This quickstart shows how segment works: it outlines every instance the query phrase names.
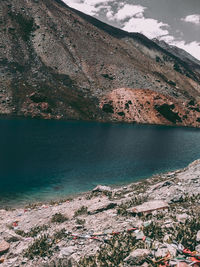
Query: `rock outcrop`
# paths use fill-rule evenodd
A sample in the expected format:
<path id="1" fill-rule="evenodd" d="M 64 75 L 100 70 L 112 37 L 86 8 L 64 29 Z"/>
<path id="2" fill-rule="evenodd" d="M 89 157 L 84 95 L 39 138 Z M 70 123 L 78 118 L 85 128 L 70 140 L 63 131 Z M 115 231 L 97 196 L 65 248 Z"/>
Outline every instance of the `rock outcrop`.
<path id="1" fill-rule="evenodd" d="M 189 101 L 182 101 L 166 95 L 150 90 L 144 89 L 140 89 L 120 88 L 115 90 L 114 90 L 103 97 L 100 103 L 100 108 L 106 113 L 108 118 L 110 118 L 114 121 L 134 122 L 138 123 L 151 124 L 161 124 L 191 126 L 199 126 L 200 118 L 200 102 Z"/>
<path id="2" fill-rule="evenodd" d="M 199 111 L 200 83 L 200 75 L 197 62 L 193 63 L 191 58 L 189 62 L 182 57 L 170 52 L 139 33 L 129 33 L 113 27 L 69 7 L 59 0 L 45 0 L 40 3 L 36 0 L 2 0 L 0 4 L 2 17 L 0 22 L 2 26 L 0 36 L 0 114 L 6 116 L 43 118 L 48 119 L 76 119 L 106 121 L 119 121 L 181 125 L 200 126 Z M 101 108 L 102 102 L 106 98 L 113 97 L 119 88 L 127 88 L 132 96 L 137 98 L 139 102 L 132 101 L 132 107 L 128 104 L 131 112 L 128 116 L 128 109 L 121 107 L 120 102 L 112 108 L 108 103 Z M 196 105 L 188 107 L 183 106 L 190 101 L 194 101 Z M 151 98 L 161 97 L 161 104 Z M 139 94 L 143 95 L 150 104 L 143 101 Z M 114 115 L 108 116 L 112 111 Z"/>

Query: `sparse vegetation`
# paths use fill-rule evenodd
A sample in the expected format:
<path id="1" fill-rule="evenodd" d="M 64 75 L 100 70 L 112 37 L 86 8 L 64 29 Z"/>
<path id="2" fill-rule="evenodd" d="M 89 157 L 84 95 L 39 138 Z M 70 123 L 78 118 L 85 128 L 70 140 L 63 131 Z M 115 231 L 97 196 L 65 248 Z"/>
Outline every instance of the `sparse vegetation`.
<path id="1" fill-rule="evenodd" d="M 127 212 L 127 208 L 128 209 L 131 207 L 139 205 L 143 203 L 147 200 L 147 197 L 145 196 L 141 197 L 134 197 L 130 200 L 126 202 L 125 202 L 118 206 L 117 210 L 117 214 L 120 215 L 124 216 L 128 216 L 130 214 Z"/>
<path id="2" fill-rule="evenodd" d="M 161 62 L 162 62 L 161 58 L 158 56 L 156 56 L 156 62 L 160 63 Z"/>
<path id="3" fill-rule="evenodd" d="M 26 232 L 22 230 L 16 230 L 15 233 L 23 237 L 35 237 L 40 233 L 47 230 L 49 226 L 47 225 L 41 225 L 43 226 L 38 226 L 31 228 L 32 229 L 28 232 Z"/>
<path id="4" fill-rule="evenodd" d="M 172 231 L 172 235 L 174 233 L 174 238 L 177 242 L 182 243 L 183 246 L 193 251 L 195 250 L 195 247 L 198 243 L 196 239 L 196 236 L 199 229 L 200 231 L 200 219 L 199 215 L 195 215 L 191 218 L 186 219 L 185 224 L 180 224 L 175 226 L 175 230 L 176 231 Z"/>
<path id="5" fill-rule="evenodd" d="M 175 71 L 176 71 L 182 74 L 182 71 L 179 65 L 180 64 L 175 63 L 173 67 Z"/>
<path id="6" fill-rule="evenodd" d="M 76 221 L 76 223 L 80 225 L 84 225 L 85 223 L 85 219 L 83 219 L 77 218 Z"/>
<path id="7" fill-rule="evenodd" d="M 62 223 L 68 220 L 68 218 L 62 214 L 61 213 L 57 213 L 53 215 L 51 221 L 53 223 Z"/>
<path id="8" fill-rule="evenodd" d="M 65 228 L 62 228 L 62 229 L 58 231 L 54 234 L 53 239 L 58 240 L 62 240 L 64 238 L 68 237 L 68 233 L 67 233 Z"/>
<path id="9" fill-rule="evenodd" d="M 88 211 L 87 207 L 83 206 L 80 208 L 76 211 L 75 210 L 74 217 L 81 215 L 89 213 L 88 212 Z"/>
<path id="10" fill-rule="evenodd" d="M 49 236 L 50 235 L 43 235 L 37 239 L 34 240 L 34 241 L 28 248 L 23 255 L 29 259 L 33 259 L 36 257 L 40 257 L 51 256 L 53 253 L 53 248 L 52 250 L 53 243 Z"/>
<path id="11" fill-rule="evenodd" d="M 21 35 L 24 40 L 24 41 L 28 41 L 30 37 L 32 31 L 33 32 L 36 28 L 36 27 L 34 23 L 34 19 L 32 18 L 25 17 L 25 16 L 19 13 L 17 14 L 13 12 L 9 12 L 10 17 L 17 23 L 20 29 Z M 13 30 L 15 30 L 14 28 Z"/>
<path id="12" fill-rule="evenodd" d="M 137 247 L 139 247 L 142 245 L 139 241 L 137 246 L 136 244 L 137 242 L 136 238 L 129 233 L 122 233 L 122 234 L 114 236 L 113 238 L 108 241 L 106 245 L 102 245 L 102 246 L 95 256 L 86 256 L 80 260 L 79 265 L 80 267 L 91 266 L 103 266 L 108 267 L 123 266 L 120 264 L 123 264 L 123 260 L 128 256 L 131 251 Z"/>
<path id="13" fill-rule="evenodd" d="M 144 228 L 144 230 L 143 230 L 146 237 L 147 235 L 149 239 L 155 240 L 162 241 L 164 236 L 164 231 L 162 227 L 163 226 L 158 223 L 156 223 L 152 222 L 151 224 Z"/>

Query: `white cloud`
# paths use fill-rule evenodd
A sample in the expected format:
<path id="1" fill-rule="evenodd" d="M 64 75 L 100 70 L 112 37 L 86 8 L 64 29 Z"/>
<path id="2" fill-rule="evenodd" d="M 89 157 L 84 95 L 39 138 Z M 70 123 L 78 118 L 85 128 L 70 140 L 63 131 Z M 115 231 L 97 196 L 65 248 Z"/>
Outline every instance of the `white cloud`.
<path id="1" fill-rule="evenodd" d="M 169 44 L 174 45 L 178 47 L 183 49 L 199 60 L 200 60 L 200 43 L 195 41 L 188 43 L 187 43 L 184 41 L 175 41 Z"/>
<path id="2" fill-rule="evenodd" d="M 123 30 L 125 30 L 129 32 L 137 32 L 141 33 L 145 35 L 149 38 L 151 39 L 153 38 L 157 38 L 168 34 L 169 33 L 167 29 L 162 29 L 170 26 L 167 24 L 165 24 L 154 19 L 147 18 L 141 17 L 143 18 L 132 18 L 127 22 L 124 25 Z"/>
<path id="3" fill-rule="evenodd" d="M 115 0 L 64 0 L 62 1 L 71 7 L 80 11 L 84 13 L 92 16 L 96 15 L 101 8 L 106 6 L 109 2 L 113 2 Z"/>
<path id="4" fill-rule="evenodd" d="M 129 32 L 139 32 L 145 35 L 149 38 L 157 38 L 164 35 L 168 35 L 169 31 L 165 28 L 169 26 L 169 25 L 163 23 L 151 18 L 145 18 L 144 13 L 146 7 L 139 5 L 134 5 L 126 4 L 122 6 L 121 7 L 115 15 L 111 10 L 107 14 L 107 18 L 111 20 L 115 20 L 122 23 L 122 29 Z M 126 21 L 124 21 L 128 19 L 130 20 Z"/>
<path id="5" fill-rule="evenodd" d="M 167 43 L 172 43 L 170 42 L 174 41 L 174 37 L 171 35 L 166 35 L 159 38 L 159 40 L 165 41 Z"/>
<path id="6" fill-rule="evenodd" d="M 186 51 L 199 60 L 200 60 L 200 42 L 194 41 L 187 43 L 185 41 L 181 40 L 176 40 L 173 36 L 169 35 L 167 35 L 160 38 L 158 39 L 164 41 L 170 45 L 172 45 L 180 48 Z"/>
<path id="7" fill-rule="evenodd" d="M 200 14 L 192 14 L 194 15 L 189 15 L 184 18 L 180 19 L 183 21 L 188 22 L 195 24 L 198 24 L 196 25 L 200 24 Z"/>
<path id="8" fill-rule="evenodd" d="M 157 38 L 160 40 L 163 40 L 171 45 L 174 45 L 183 49 L 195 57 L 200 60 L 200 42 L 194 41 L 187 43 L 183 40 L 177 40 L 171 35 L 169 35 L 168 29 L 169 25 L 152 18 L 145 18 L 144 14 L 146 7 L 139 5 L 135 5 L 125 4 L 125 1 L 120 2 L 116 2 L 116 0 L 63 0 L 66 4 L 87 14 L 93 16 L 98 15 L 99 11 L 103 8 L 106 16 L 108 20 L 112 21 L 114 20 L 122 25 L 121 28 L 129 32 L 139 32 L 145 35 L 150 39 Z M 191 23 L 198 25 L 200 24 L 200 14 L 193 14 L 181 19 L 183 21 Z M 114 12 L 111 3 L 117 3 L 118 11 Z M 128 19 L 128 21 L 124 21 Z"/>
<path id="9" fill-rule="evenodd" d="M 109 19 L 107 20 L 113 20 L 114 14 L 115 13 L 111 10 L 110 10 L 106 13 L 106 17 Z"/>
<path id="10" fill-rule="evenodd" d="M 116 21 L 121 21 L 131 17 L 137 16 L 135 17 L 140 17 L 142 16 L 143 18 L 143 13 L 146 8 L 147 7 L 144 7 L 140 5 L 135 5 L 125 4 L 122 8 L 118 10 L 118 12 L 114 15 L 114 19 L 118 20 Z"/>

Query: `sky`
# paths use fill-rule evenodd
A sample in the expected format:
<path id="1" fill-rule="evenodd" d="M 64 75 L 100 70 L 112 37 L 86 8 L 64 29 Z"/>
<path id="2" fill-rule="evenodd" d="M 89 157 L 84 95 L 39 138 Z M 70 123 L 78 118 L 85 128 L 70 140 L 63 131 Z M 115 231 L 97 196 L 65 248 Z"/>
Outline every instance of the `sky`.
<path id="1" fill-rule="evenodd" d="M 87 14 L 95 17 L 105 22 L 114 26 L 130 32 L 139 32 L 151 39 L 155 38 L 165 41 L 171 45 L 174 45 L 185 50 L 195 57 L 200 60 L 200 0 L 125 0 L 121 1 L 113 0 L 63 0 L 66 4 Z"/>

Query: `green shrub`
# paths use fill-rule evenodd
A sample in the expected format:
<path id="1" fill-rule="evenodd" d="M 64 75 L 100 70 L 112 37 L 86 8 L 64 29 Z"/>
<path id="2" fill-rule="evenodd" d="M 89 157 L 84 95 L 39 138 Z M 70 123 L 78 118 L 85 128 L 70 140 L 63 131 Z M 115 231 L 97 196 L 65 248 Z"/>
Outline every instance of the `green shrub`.
<path id="1" fill-rule="evenodd" d="M 88 212 L 87 207 L 83 206 L 80 208 L 76 211 L 75 211 L 74 215 L 75 217 L 79 215 L 87 214 Z"/>
<path id="2" fill-rule="evenodd" d="M 62 223 L 68 220 L 69 219 L 62 214 L 60 213 L 55 213 L 52 217 L 51 222 L 56 223 Z"/>
<path id="3" fill-rule="evenodd" d="M 76 223 L 80 225 L 84 225 L 85 223 L 85 219 L 81 219 L 77 218 L 76 221 Z"/>
<path id="4" fill-rule="evenodd" d="M 36 237 L 40 232 L 45 231 L 49 228 L 48 227 L 47 225 L 41 225 L 43 226 L 38 226 L 31 228 L 32 229 L 28 232 L 26 232 L 22 230 L 16 230 L 15 233 L 24 237 Z"/>
<path id="5" fill-rule="evenodd" d="M 49 238 L 49 236 L 47 235 L 43 235 L 39 238 L 34 240 L 34 241 L 28 248 L 23 255 L 29 259 L 34 259 L 36 257 L 44 257 L 49 256 L 53 254 L 52 246 L 53 244 Z"/>

